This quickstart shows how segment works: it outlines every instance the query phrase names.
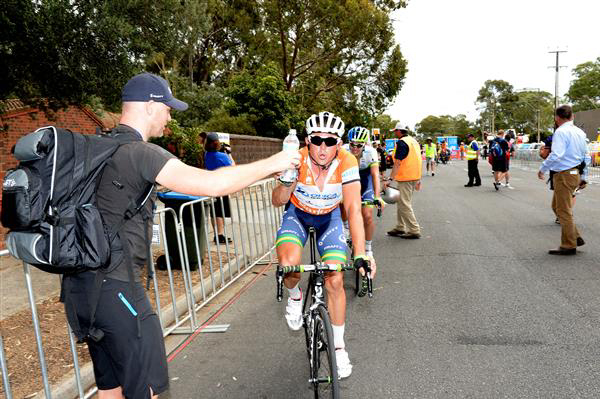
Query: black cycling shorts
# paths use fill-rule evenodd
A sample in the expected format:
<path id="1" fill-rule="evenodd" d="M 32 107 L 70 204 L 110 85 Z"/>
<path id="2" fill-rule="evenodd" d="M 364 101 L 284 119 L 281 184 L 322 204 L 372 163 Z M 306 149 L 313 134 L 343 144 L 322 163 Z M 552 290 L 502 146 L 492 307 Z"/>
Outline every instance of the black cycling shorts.
<path id="1" fill-rule="evenodd" d="M 141 284 L 136 282 L 132 298 L 130 283 L 107 278 L 103 281 L 101 294 L 96 313 L 95 326 L 104 332 L 104 336 L 98 343 L 88 339 L 88 347 L 92 360 L 96 384 L 100 390 L 107 390 L 121 386 L 126 399 L 150 399 L 150 387 L 155 395 L 165 391 L 169 382 L 165 348 L 159 320 L 150 303 Z M 72 279 L 71 294 L 76 307 L 77 319 L 83 329 L 89 325 L 89 295 L 94 283 L 95 273 L 85 272 L 68 278 Z M 139 339 L 135 311 L 139 314 L 141 336 Z"/>

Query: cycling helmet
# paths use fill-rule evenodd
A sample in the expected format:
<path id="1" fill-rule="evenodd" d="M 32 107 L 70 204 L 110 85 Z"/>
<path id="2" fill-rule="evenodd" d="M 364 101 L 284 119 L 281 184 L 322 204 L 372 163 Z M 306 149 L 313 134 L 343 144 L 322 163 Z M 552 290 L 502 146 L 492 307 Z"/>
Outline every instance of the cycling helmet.
<path id="1" fill-rule="evenodd" d="M 314 132 L 331 133 L 336 135 L 341 138 L 344 133 L 345 125 L 341 118 L 337 116 L 332 113 L 326 112 L 321 112 L 318 114 L 314 114 L 306 120 L 306 129 L 308 136 Z"/>
<path id="2" fill-rule="evenodd" d="M 388 204 L 392 204 L 397 202 L 400 198 L 400 193 L 397 189 L 388 186 L 382 193 L 381 197 L 384 202 Z"/>
<path id="3" fill-rule="evenodd" d="M 363 127 L 357 126 L 349 130 L 348 135 L 348 141 L 353 142 L 357 142 L 366 143 L 370 141 L 370 134 L 369 130 Z"/>

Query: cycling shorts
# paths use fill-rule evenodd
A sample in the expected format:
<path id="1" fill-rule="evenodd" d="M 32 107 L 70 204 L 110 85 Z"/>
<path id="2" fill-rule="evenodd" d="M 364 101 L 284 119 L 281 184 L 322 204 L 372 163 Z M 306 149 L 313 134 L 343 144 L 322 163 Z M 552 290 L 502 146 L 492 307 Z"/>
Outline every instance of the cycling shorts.
<path id="1" fill-rule="evenodd" d="M 364 169 L 359 171 L 361 186 L 361 201 L 374 201 L 375 197 L 372 178 L 371 174 L 370 169 Z"/>
<path id="2" fill-rule="evenodd" d="M 308 230 L 310 226 L 316 229 L 317 247 L 322 261 L 337 261 L 335 263 L 347 263 L 347 249 L 340 209 L 337 207 L 329 213 L 320 215 L 312 215 L 297 208 L 289 201 L 282 219 L 282 223 L 277 233 L 276 246 L 286 243 L 295 243 L 303 248 L 308 238 Z"/>

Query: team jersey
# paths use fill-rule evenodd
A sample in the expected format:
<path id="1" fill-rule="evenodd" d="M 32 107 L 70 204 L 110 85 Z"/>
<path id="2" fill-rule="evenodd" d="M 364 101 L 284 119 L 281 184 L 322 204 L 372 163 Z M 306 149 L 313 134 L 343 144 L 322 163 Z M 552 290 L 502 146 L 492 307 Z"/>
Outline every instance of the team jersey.
<path id="1" fill-rule="evenodd" d="M 363 171 L 362 170 L 370 168 L 370 167 L 379 163 L 378 158 L 377 150 L 369 145 L 365 145 L 359 162 L 359 170 Z M 344 144 L 342 148 L 351 153 L 350 149 L 349 144 Z"/>
<path id="2" fill-rule="evenodd" d="M 324 186 L 321 192 L 316 183 L 310 166 L 311 162 L 308 152 L 308 146 L 299 151 L 301 155 L 301 160 L 296 187 L 291 196 L 291 201 L 295 207 L 305 212 L 315 215 L 320 215 L 329 213 L 337 207 L 342 199 L 342 185 L 348 183 L 360 180 L 358 166 L 356 158 L 350 153 L 342 148 L 327 170 L 321 173 L 327 173 Z"/>

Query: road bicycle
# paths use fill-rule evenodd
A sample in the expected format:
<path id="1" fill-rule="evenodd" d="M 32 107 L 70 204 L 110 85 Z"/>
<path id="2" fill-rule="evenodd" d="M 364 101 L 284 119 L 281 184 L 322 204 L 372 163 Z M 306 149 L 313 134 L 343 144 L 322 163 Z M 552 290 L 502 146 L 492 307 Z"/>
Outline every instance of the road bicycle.
<path id="1" fill-rule="evenodd" d="M 303 299 L 303 325 L 305 333 L 306 345 L 309 363 L 309 382 L 313 388 L 315 398 L 339 398 L 340 394 L 332 326 L 326 304 L 324 288 L 325 272 L 332 271 L 343 271 L 354 270 L 354 266 L 350 264 L 327 264 L 316 261 L 316 234 L 314 228 L 309 228 L 310 264 L 306 265 L 286 266 L 278 265 L 276 273 L 277 289 L 277 301 L 281 302 L 283 295 L 283 278 L 285 274 L 295 272 L 306 272 L 310 273 L 306 294 Z"/>

